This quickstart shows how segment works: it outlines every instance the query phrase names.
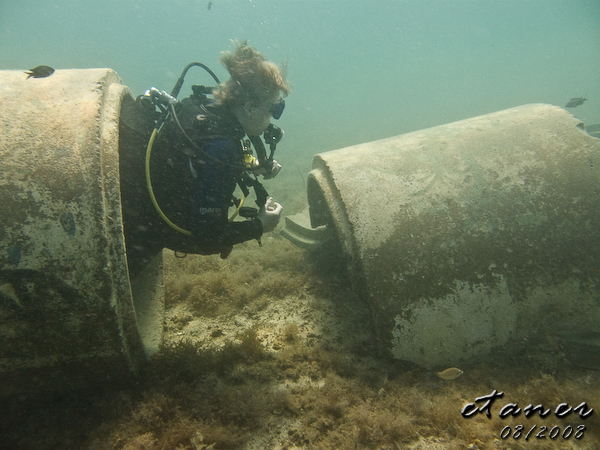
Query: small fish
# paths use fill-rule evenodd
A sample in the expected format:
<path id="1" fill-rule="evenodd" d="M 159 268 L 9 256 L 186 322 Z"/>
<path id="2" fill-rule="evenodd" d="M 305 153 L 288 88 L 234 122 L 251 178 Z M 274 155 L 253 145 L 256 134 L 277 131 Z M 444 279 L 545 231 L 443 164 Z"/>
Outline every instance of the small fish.
<path id="1" fill-rule="evenodd" d="M 36 78 L 40 78 L 47 77 L 53 74 L 55 70 L 51 67 L 42 65 L 29 70 L 24 73 L 28 74 L 27 80 L 31 77 Z"/>
<path id="2" fill-rule="evenodd" d="M 437 373 L 438 377 L 439 377 L 445 380 L 452 380 L 463 374 L 463 371 L 457 368 L 453 367 Z"/>
<path id="3" fill-rule="evenodd" d="M 564 106 L 568 108 L 573 108 L 583 104 L 587 99 L 583 97 L 580 97 L 576 98 L 571 98 L 567 104 Z"/>
<path id="4" fill-rule="evenodd" d="M 208 11 L 209 9 L 210 11 L 213 4 L 213 2 L 211 1 L 209 1 L 207 7 Z"/>

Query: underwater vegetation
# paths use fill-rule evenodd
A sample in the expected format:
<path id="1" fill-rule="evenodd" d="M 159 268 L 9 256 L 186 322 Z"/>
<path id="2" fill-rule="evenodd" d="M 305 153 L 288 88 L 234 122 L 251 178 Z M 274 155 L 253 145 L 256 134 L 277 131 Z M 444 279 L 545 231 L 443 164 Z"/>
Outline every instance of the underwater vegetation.
<path id="1" fill-rule="evenodd" d="M 40 398 L 10 400 L 0 411 L 0 448 L 120 450 L 285 449 L 598 449 L 600 440 L 600 373 L 571 366 L 551 337 L 530 343 L 517 355 L 500 350 L 479 361 L 460 361 L 462 376 L 446 381 L 434 372 L 380 355 L 369 322 L 368 305 L 354 297 L 339 259 L 313 257 L 274 234 L 261 248 L 251 242 L 237 247 L 227 260 L 192 255 L 180 260 L 165 252 L 167 300 L 166 340 L 145 376 L 114 386 L 104 386 L 84 392 L 59 392 Z M 554 414 L 500 418 L 499 411 L 506 403 L 543 405 L 553 409 L 562 402 L 574 407 L 584 401 L 596 412 L 584 420 L 574 413 L 558 419 Z M 508 425 L 513 432 L 518 424 L 530 427 L 586 427 L 583 439 L 502 439 L 501 432 Z M 495 390 L 505 394 L 492 405 L 489 420 L 483 412 L 467 419 L 461 415 L 462 407 Z"/>

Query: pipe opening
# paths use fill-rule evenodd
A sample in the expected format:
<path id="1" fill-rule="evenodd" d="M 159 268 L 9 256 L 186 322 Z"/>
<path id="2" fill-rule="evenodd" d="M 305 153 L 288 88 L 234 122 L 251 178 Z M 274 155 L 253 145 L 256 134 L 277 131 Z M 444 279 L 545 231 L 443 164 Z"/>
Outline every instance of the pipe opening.
<path id="1" fill-rule="evenodd" d="M 334 223 L 329 206 L 322 188 L 317 178 L 319 174 L 318 169 L 315 169 L 308 174 L 307 181 L 307 194 L 311 227 L 314 228 L 321 226 L 326 226 L 330 228 L 334 228 Z"/>
<path id="2" fill-rule="evenodd" d="M 140 204 L 146 195 L 145 175 L 143 169 L 144 152 L 154 124 L 152 116 L 140 110 L 131 96 L 126 96 L 122 101 L 119 128 L 119 155 L 120 183 L 123 223 L 128 269 L 138 331 L 147 356 L 151 356 L 157 352 L 163 337 L 164 295 L 162 252 L 158 246 L 147 243 L 147 247 L 137 236 L 144 224 L 137 220 L 135 205 Z"/>

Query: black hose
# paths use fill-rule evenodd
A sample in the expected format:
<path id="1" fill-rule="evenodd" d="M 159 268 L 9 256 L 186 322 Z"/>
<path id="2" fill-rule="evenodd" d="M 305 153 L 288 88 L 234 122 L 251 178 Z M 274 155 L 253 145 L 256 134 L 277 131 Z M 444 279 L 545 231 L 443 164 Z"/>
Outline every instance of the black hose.
<path id="1" fill-rule="evenodd" d="M 185 67 L 181 75 L 175 85 L 170 96 L 177 97 L 184 82 L 185 77 L 187 72 L 191 67 L 196 66 L 200 67 L 207 71 L 210 74 L 217 84 L 221 84 L 218 78 L 210 68 L 203 64 L 198 62 L 192 62 Z"/>

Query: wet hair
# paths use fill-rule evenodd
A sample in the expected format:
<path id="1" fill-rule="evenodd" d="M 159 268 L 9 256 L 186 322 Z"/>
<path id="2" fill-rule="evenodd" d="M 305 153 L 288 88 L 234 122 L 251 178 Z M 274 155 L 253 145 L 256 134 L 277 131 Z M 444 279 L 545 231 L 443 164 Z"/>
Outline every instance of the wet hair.
<path id="1" fill-rule="evenodd" d="M 226 51 L 221 54 L 220 60 L 229 73 L 231 78 L 217 87 L 214 92 L 215 102 L 233 108 L 241 106 L 249 102 L 254 105 L 260 104 L 270 100 L 280 94 L 285 96 L 291 92 L 290 86 L 285 79 L 285 67 L 280 68 L 275 64 L 266 60 L 264 56 L 254 48 L 248 45 L 246 40 L 237 43 L 234 52 Z"/>

